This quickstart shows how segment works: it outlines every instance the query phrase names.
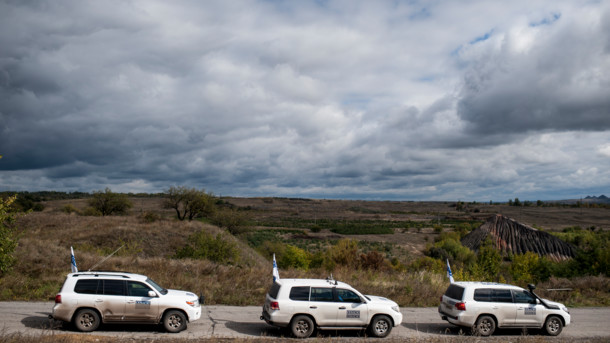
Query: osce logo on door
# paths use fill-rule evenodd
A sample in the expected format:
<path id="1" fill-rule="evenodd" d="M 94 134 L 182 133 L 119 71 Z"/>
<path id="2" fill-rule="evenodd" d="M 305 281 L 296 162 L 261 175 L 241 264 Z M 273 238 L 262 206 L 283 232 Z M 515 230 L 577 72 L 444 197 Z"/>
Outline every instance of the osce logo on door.
<path id="1" fill-rule="evenodd" d="M 360 311 L 358 310 L 347 310 L 347 314 L 346 317 L 349 318 L 360 318 Z"/>

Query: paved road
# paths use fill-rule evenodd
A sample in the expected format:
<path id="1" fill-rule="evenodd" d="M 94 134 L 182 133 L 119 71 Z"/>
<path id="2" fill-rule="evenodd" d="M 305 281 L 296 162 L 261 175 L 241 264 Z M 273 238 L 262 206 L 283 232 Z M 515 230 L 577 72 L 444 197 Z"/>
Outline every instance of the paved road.
<path id="1" fill-rule="evenodd" d="M 156 326 L 146 325 L 104 325 L 94 334 L 108 336 L 146 338 L 160 338 L 164 337 L 183 338 L 196 338 L 215 337 L 220 338 L 243 337 L 278 337 L 287 336 L 286 332 L 268 325 L 259 319 L 262 307 L 212 306 L 204 306 L 202 318 L 190 324 L 187 330 L 177 334 L 166 333 Z M 47 319 L 54 304 L 50 302 L 0 302 L 0 332 L 7 333 L 41 334 L 52 330 L 56 334 L 66 332 L 75 333 L 64 328 L 58 323 Z M 399 327 L 394 328 L 390 336 L 395 338 L 404 337 L 426 337 L 447 335 L 455 336 L 460 334 L 459 330 L 445 322 L 441 321 L 436 308 L 402 308 L 403 322 Z M 573 324 L 564 329 L 560 337 L 588 338 L 602 337 L 610 339 L 610 326 L 608 322 L 610 315 L 610 307 L 603 308 L 583 308 L 571 309 Z M 332 337 L 357 337 L 363 333 L 357 331 L 321 332 L 322 335 Z M 500 330 L 493 336 L 518 336 L 522 334 L 521 330 Z M 539 335 L 539 332 L 531 331 L 528 334 Z"/>

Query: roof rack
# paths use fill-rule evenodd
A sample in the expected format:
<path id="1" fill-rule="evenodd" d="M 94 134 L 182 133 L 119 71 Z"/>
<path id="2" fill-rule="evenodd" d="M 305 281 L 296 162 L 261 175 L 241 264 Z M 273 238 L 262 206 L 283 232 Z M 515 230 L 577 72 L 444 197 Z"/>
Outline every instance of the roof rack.
<path id="1" fill-rule="evenodd" d="M 86 271 L 73 273 L 74 276 L 84 275 L 97 276 L 95 277 L 102 276 L 113 276 L 127 278 L 132 278 L 128 275 L 124 275 L 127 274 L 133 275 L 134 273 L 123 271 L 103 271 L 99 270 L 101 271 Z"/>

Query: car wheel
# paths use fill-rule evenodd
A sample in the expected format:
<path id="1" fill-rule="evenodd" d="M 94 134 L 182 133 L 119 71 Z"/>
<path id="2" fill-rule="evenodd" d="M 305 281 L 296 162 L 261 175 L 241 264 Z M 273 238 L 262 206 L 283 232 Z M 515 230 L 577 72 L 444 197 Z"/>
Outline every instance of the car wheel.
<path id="1" fill-rule="evenodd" d="M 100 323 L 100 317 L 96 311 L 91 309 L 81 309 L 75 314 L 73 321 L 74 325 L 79 331 L 86 332 L 90 332 L 94 331 L 99 327 Z"/>
<path id="2" fill-rule="evenodd" d="M 313 321 L 310 317 L 303 315 L 295 316 L 291 322 L 290 328 L 293 335 L 298 338 L 305 338 L 310 337 L 314 330 L 314 325 Z"/>
<path id="3" fill-rule="evenodd" d="M 563 326 L 563 324 L 560 318 L 556 316 L 550 316 L 546 319 L 544 327 L 547 334 L 551 336 L 556 336 L 560 334 L 562 330 Z"/>
<path id="4" fill-rule="evenodd" d="M 179 311 L 173 310 L 166 313 L 163 318 L 163 323 L 164 327 L 168 332 L 173 333 L 177 333 L 186 329 L 187 325 L 187 321 L 185 315 Z"/>
<path id="5" fill-rule="evenodd" d="M 381 338 L 385 337 L 389 335 L 392 329 L 392 323 L 391 319 L 387 316 L 383 315 L 379 315 L 374 317 L 369 326 L 369 334 L 372 336 Z"/>
<path id="6" fill-rule="evenodd" d="M 473 329 L 473 334 L 476 335 L 484 336 L 488 336 L 492 335 L 495 330 L 496 326 L 495 320 L 490 316 L 488 316 L 484 315 L 484 316 L 479 317 Z"/>

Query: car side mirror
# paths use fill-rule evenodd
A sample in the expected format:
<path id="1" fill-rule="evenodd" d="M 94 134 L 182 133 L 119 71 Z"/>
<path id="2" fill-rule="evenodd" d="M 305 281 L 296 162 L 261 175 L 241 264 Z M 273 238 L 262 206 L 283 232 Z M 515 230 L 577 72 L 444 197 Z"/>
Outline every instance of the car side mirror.
<path id="1" fill-rule="evenodd" d="M 150 290 L 148 292 L 148 297 L 157 297 L 157 295 L 154 291 Z"/>

